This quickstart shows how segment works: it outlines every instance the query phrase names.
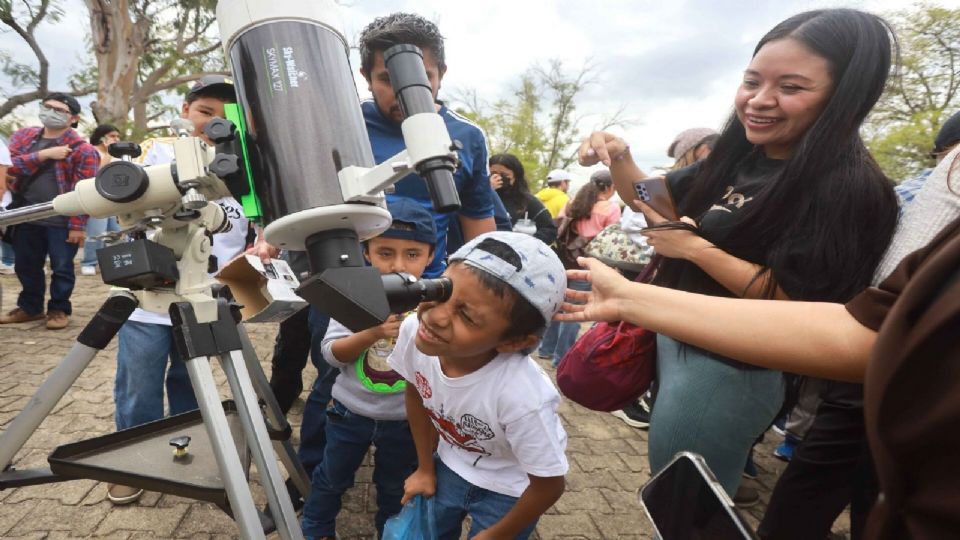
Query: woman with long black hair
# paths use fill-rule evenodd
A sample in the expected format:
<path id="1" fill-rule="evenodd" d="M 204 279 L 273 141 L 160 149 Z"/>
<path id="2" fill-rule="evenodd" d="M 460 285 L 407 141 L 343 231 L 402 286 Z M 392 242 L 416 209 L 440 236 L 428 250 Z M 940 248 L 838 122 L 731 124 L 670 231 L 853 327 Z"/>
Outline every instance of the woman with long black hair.
<path id="1" fill-rule="evenodd" d="M 718 139 L 714 152 L 702 163 L 666 175 L 686 226 L 665 225 L 663 217 L 635 199 L 632 182 L 645 176 L 632 159 L 626 141 L 608 133 L 593 133 L 580 148 L 580 162 L 586 166 L 601 161 L 608 164 L 621 197 L 643 211 L 655 228 L 647 233 L 649 242 L 665 259 L 655 283 L 679 290 L 715 296 L 845 302 L 867 286 L 896 226 L 897 205 L 892 186 L 869 154 L 858 133 L 859 126 L 882 93 L 891 63 L 891 31 L 881 18 L 855 10 L 833 9 L 801 13 L 778 24 L 759 41 L 735 98 L 735 110 Z M 781 407 L 784 392 L 781 372 L 747 365 L 661 334 L 658 338 L 658 400 L 651 419 L 649 443 L 651 470 L 660 470 L 677 451 L 688 450 L 702 454 L 728 493 L 734 495 L 750 448 Z"/>
<path id="2" fill-rule="evenodd" d="M 524 167 L 518 158 L 514 155 L 506 153 L 500 153 L 490 157 L 489 162 L 491 183 L 507 210 L 515 231 L 529 233 L 549 245 L 553 243 L 557 235 L 557 228 L 552 217 L 541 201 L 531 193 L 525 177 Z M 521 230 L 522 227 L 530 227 L 534 231 Z"/>

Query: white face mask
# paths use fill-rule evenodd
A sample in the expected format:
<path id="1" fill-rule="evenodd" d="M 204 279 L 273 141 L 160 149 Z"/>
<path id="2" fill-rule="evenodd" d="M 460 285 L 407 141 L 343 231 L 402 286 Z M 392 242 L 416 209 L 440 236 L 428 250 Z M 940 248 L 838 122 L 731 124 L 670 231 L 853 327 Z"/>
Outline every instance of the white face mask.
<path id="1" fill-rule="evenodd" d="M 61 129 L 67 127 L 69 124 L 70 115 L 67 113 L 51 110 L 41 107 L 39 114 L 39 118 L 44 127 L 51 129 Z"/>

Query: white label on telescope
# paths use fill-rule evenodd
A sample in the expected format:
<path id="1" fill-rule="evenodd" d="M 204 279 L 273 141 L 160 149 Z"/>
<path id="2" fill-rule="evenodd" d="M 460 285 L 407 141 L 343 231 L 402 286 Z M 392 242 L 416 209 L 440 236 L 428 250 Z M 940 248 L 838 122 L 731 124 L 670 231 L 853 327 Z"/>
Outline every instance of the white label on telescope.
<path id="1" fill-rule="evenodd" d="M 264 59 L 269 73 L 271 94 L 284 93 L 300 87 L 301 82 L 308 80 L 307 73 L 298 69 L 295 54 L 295 48 L 290 46 L 274 46 L 264 49 Z"/>

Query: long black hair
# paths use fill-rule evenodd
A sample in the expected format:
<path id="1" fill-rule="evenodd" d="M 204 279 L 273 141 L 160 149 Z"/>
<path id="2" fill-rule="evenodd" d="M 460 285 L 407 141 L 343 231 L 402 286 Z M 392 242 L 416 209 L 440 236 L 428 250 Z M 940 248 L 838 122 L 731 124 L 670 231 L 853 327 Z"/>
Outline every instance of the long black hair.
<path id="1" fill-rule="evenodd" d="M 525 170 L 520 160 L 515 155 L 507 153 L 493 154 L 489 159 L 489 165 L 500 165 L 510 170 L 513 175 L 514 182 L 508 185 L 505 181 L 497 193 L 511 214 L 519 213 L 522 218 L 522 212 L 526 209 L 527 201 L 526 194 L 531 193 L 525 177 Z"/>
<path id="2" fill-rule="evenodd" d="M 834 89 L 823 111 L 794 147 L 790 157 L 753 198 L 751 203 L 743 207 L 722 248 L 734 254 L 763 250 L 765 268 L 756 278 L 763 278 L 765 295 L 773 297 L 778 273 L 789 267 L 802 278 L 802 283 L 791 283 L 788 293 L 796 299 L 846 301 L 867 286 L 893 234 L 897 218 L 897 201 L 891 184 L 867 150 L 859 134 L 859 127 L 882 93 L 890 68 L 895 39 L 888 23 L 874 15 L 850 9 L 831 9 L 803 12 L 780 23 L 760 40 L 753 55 L 771 41 L 793 38 L 827 61 Z M 744 127 L 734 112 L 728 120 L 713 151 L 706 160 L 680 210 L 686 215 L 701 217 L 722 197 L 723 190 L 732 183 L 738 170 L 761 153 L 746 138 Z M 670 284 L 671 267 L 679 270 L 678 261 L 669 261 L 664 268 L 665 284 Z M 798 255 L 797 247 L 812 246 L 805 252 Z"/>

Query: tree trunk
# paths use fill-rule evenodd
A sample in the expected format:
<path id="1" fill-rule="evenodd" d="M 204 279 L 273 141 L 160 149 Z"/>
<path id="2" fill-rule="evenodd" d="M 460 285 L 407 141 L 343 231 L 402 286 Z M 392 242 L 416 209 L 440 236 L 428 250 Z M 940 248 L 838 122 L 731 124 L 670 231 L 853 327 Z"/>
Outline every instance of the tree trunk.
<path id="1" fill-rule="evenodd" d="M 97 99 L 92 105 L 93 113 L 98 123 L 110 123 L 125 124 L 132 105 L 131 101 L 136 85 L 140 58 L 144 53 L 149 36 L 150 22 L 135 16 L 127 0 L 85 0 L 90 15 L 91 35 L 98 66 Z"/>

